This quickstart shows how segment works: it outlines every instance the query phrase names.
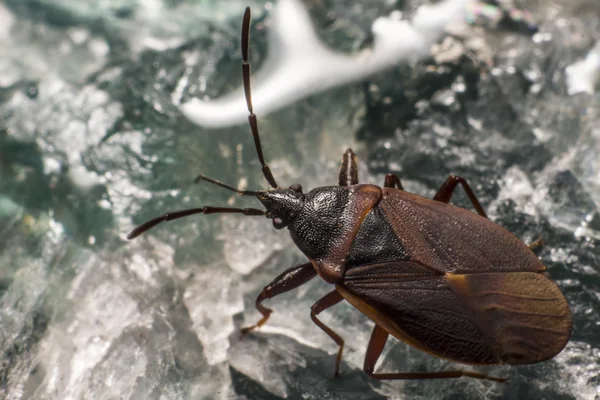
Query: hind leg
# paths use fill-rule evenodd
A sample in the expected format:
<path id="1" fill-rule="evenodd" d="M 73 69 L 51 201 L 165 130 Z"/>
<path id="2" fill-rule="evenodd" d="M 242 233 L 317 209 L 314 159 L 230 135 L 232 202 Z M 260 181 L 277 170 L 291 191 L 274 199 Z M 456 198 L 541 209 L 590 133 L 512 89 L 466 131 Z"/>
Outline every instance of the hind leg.
<path id="1" fill-rule="evenodd" d="M 459 370 L 449 371 L 427 372 L 401 373 L 374 373 L 375 366 L 382 352 L 389 335 L 387 331 L 377 325 L 376 324 L 369 342 L 364 362 L 363 371 L 368 374 L 371 378 L 381 380 L 397 380 L 420 379 L 444 379 L 464 377 L 470 377 L 478 379 L 484 379 L 499 382 L 505 382 L 506 380 L 502 378 L 493 377 L 476 372 Z"/>

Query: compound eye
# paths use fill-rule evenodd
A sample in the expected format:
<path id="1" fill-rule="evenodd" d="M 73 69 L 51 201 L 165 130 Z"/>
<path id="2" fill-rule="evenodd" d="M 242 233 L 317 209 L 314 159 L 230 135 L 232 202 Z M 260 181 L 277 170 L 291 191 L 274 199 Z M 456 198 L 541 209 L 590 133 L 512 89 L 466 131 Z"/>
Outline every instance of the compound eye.
<path id="1" fill-rule="evenodd" d="M 294 191 L 298 193 L 302 193 L 302 188 L 300 184 L 294 183 L 289 188 Z"/>
<path id="2" fill-rule="evenodd" d="M 280 229 L 284 228 L 284 224 L 281 218 L 277 217 L 276 217 L 271 221 L 273 221 L 273 225 L 275 229 Z"/>

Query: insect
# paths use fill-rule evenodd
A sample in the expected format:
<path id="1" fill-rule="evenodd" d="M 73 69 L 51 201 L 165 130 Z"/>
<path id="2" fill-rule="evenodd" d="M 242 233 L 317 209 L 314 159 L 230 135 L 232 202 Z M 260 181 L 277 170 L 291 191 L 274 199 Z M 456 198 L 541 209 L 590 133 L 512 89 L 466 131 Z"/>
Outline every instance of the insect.
<path id="1" fill-rule="evenodd" d="M 266 209 L 217 207 L 207 206 L 168 213 L 140 225 L 127 236 L 131 240 L 160 223 L 195 214 L 235 213 L 270 218 L 275 229 L 287 228 L 295 244 L 306 255 L 308 262 L 284 271 L 262 290 L 256 300 L 256 308 L 262 316 L 257 323 L 242 330 L 247 333 L 265 324 L 272 312 L 263 302 L 306 283 L 317 275 L 336 287 L 311 307 L 310 318 L 339 345 L 334 373 L 338 376 L 345 340 L 317 317 L 320 313 L 344 300 L 369 317 L 375 324 L 367 349 L 363 370 L 374 379 L 424 379 L 470 377 L 501 382 L 505 379 L 467 370 L 397 373 L 374 373 L 375 366 L 390 335 L 426 353 L 465 364 L 482 365 L 508 364 L 513 365 L 537 363 L 552 358 L 564 348 L 571 334 L 572 320 L 568 304 L 557 285 L 550 279 L 545 267 L 529 247 L 503 228 L 488 219 L 485 212 L 465 179 L 457 176 L 449 176 L 432 200 L 404 191 L 400 179 L 394 174 L 386 174 L 383 187 L 359 183 L 355 153 L 349 149 L 343 154 L 337 186 L 318 187 L 305 194 L 299 184 L 279 188 L 263 156 L 251 98 L 249 52 L 250 8 L 243 16 L 242 41 L 242 75 L 249 116 L 249 123 L 263 175 L 273 189 L 257 191 L 241 191 L 201 174 L 195 181 L 206 181 L 245 196 L 255 196 Z M 463 187 L 476 212 L 450 205 L 449 201 L 458 185 Z"/>

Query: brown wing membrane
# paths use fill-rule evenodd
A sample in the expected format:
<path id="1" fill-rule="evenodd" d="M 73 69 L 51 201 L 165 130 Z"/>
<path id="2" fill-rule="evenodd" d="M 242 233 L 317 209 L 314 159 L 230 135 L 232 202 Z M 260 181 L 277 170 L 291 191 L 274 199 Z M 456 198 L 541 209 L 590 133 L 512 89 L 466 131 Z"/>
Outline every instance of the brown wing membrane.
<path id="1" fill-rule="evenodd" d="M 544 266 L 525 244 L 505 229 L 471 211 L 390 188 L 383 188 L 383 197 L 379 204 L 385 213 L 402 245 L 408 252 L 410 257 L 441 272 L 468 273 L 515 271 L 524 271 L 539 272 L 545 270 Z"/>
<path id="2" fill-rule="evenodd" d="M 508 364 L 527 364 L 543 361 L 553 357 L 563 349 L 570 337 L 572 326 L 572 318 L 567 302 L 557 286 L 549 279 L 542 274 L 522 272 L 523 273 L 493 273 L 460 275 L 448 274 L 447 279 L 450 286 L 472 312 L 474 319 L 484 334 L 493 351 L 502 362 Z"/>
<path id="3" fill-rule="evenodd" d="M 397 338 L 421 350 L 440 357 L 471 364 L 525 364 L 538 362 L 551 358 L 562 350 L 569 338 L 571 329 L 571 317 L 568 306 L 560 291 L 552 281 L 538 273 L 499 273 L 456 275 L 436 273 L 414 261 L 401 261 L 357 268 L 349 271 L 338 290 L 352 304 Z"/>
<path id="4" fill-rule="evenodd" d="M 401 261 L 356 268 L 349 271 L 344 278 L 343 285 L 349 293 L 345 293 L 343 289 L 339 292 L 352 304 L 397 338 L 421 350 L 434 355 L 466 363 L 481 364 L 495 364 L 499 362 L 488 345 L 482 332 L 472 317 L 468 307 L 458 298 L 449 285 L 444 275 L 434 272 L 412 261 Z"/>

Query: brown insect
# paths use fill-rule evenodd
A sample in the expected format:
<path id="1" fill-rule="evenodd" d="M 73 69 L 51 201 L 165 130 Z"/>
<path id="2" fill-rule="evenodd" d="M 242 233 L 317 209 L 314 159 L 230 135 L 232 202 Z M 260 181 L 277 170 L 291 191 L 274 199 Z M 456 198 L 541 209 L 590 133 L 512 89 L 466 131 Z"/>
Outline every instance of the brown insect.
<path id="1" fill-rule="evenodd" d="M 552 358 L 564 348 L 571 334 L 572 320 L 569 307 L 562 293 L 546 272 L 546 268 L 527 245 L 503 228 L 489 220 L 472 190 L 462 177 L 449 176 L 432 200 L 406 192 L 396 174 L 387 174 L 383 187 L 359 183 L 355 156 L 350 148 L 344 153 L 339 174 L 338 186 L 320 187 L 304 194 L 299 183 L 280 189 L 263 158 L 255 114 L 252 107 L 248 58 L 250 11 L 247 7 L 244 17 L 242 33 L 243 81 L 249 113 L 249 121 L 264 176 L 273 189 L 261 191 L 241 191 L 202 175 L 197 178 L 236 192 L 240 195 L 257 197 L 266 209 L 213 207 L 196 208 L 169 213 L 144 223 L 129 234 L 129 240 L 162 222 L 194 214 L 235 213 L 270 218 L 276 230 L 287 227 L 294 242 L 308 259 L 307 263 L 286 270 L 263 289 L 256 299 L 256 308 L 263 316 L 256 324 L 242 331 L 246 333 L 266 323 L 272 311 L 261 304 L 266 300 L 298 287 L 318 275 L 336 288 L 312 305 L 310 316 L 312 320 L 339 345 L 335 368 L 337 376 L 345 340 L 318 319 L 318 314 L 345 299 L 376 323 L 367 348 L 363 370 L 374 379 L 421 379 L 469 377 L 499 381 L 504 379 L 466 370 L 404 373 L 373 373 L 389 335 L 431 355 L 467 364 L 482 365 L 515 365 L 536 363 Z M 448 204 L 455 188 L 461 184 L 477 213 Z"/>

